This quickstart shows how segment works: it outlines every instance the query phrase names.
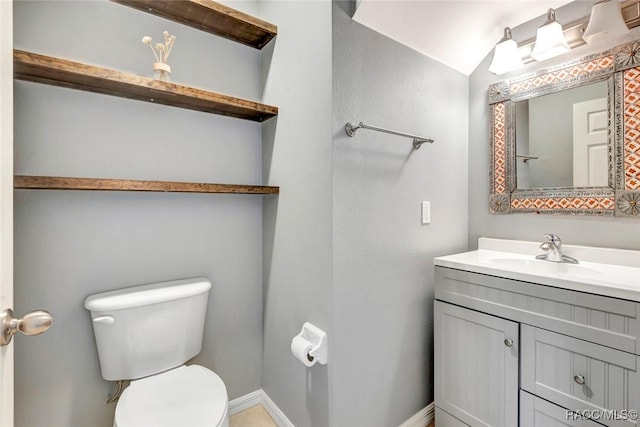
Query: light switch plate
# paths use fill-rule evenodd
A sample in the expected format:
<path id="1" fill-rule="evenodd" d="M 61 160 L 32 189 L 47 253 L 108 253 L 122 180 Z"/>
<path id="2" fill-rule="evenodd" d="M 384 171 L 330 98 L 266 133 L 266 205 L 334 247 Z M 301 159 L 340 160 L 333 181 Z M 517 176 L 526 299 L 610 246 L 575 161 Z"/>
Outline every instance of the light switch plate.
<path id="1" fill-rule="evenodd" d="M 431 221 L 431 205 L 430 201 L 422 201 L 422 224 L 429 224 Z"/>

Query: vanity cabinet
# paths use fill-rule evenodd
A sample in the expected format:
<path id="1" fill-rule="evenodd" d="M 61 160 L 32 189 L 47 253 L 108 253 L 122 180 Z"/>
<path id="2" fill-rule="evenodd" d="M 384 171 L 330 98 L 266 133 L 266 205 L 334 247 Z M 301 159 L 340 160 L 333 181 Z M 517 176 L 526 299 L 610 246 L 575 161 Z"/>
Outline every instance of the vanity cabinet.
<path id="1" fill-rule="evenodd" d="M 435 366 L 435 401 L 438 426 L 547 427 L 557 426 L 592 427 L 603 425 L 614 427 L 637 427 L 639 421 L 632 416 L 621 420 L 628 411 L 640 411 L 640 350 L 637 345 L 640 335 L 640 306 L 638 302 L 449 268 L 436 266 L 436 297 L 434 314 Z M 579 414 L 593 415 L 590 420 Z"/>
<path id="2" fill-rule="evenodd" d="M 445 303 L 436 301 L 435 306 L 436 329 L 434 333 L 435 349 L 436 404 L 443 410 L 470 425 L 505 427 L 517 426 L 518 418 L 517 404 L 518 398 L 518 324 L 514 322 Z M 438 418 L 438 426 L 443 425 Z"/>

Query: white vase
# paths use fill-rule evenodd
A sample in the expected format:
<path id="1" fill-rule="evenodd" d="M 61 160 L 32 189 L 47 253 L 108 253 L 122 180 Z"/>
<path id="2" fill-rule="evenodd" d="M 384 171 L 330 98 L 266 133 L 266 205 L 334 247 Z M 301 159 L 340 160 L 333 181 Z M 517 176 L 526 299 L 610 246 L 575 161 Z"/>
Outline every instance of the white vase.
<path id="1" fill-rule="evenodd" d="M 153 65 L 154 75 L 154 79 L 162 81 L 170 82 L 171 67 L 167 64 L 159 62 L 155 62 Z"/>

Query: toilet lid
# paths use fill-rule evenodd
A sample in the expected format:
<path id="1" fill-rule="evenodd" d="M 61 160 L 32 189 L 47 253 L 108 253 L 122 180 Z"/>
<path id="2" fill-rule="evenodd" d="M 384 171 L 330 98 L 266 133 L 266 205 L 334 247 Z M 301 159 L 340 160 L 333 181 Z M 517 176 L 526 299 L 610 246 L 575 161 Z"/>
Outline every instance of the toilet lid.
<path id="1" fill-rule="evenodd" d="M 120 427 L 217 427 L 226 415 L 228 398 L 225 385 L 218 375 L 200 365 L 182 366 L 160 374 L 134 381 L 123 393 L 118 402 L 115 413 L 115 424 Z"/>

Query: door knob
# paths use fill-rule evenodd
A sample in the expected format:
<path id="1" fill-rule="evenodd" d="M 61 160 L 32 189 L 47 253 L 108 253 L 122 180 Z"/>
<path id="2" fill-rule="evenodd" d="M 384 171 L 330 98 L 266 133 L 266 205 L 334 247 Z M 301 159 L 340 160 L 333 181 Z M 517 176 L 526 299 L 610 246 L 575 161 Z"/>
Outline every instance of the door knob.
<path id="1" fill-rule="evenodd" d="M 48 330 L 52 323 L 53 319 L 52 315 L 48 312 L 43 310 L 36 310 L 27 314 L 22 318 L 15 318 L 12 309 L 5 309 L 0 314 L 0 324 L 2 331 L 0 338 L 0 346 L 5 346 L 9 344 L 14 334 L 20 332 L 29 336 L 38 335 Z"/>

